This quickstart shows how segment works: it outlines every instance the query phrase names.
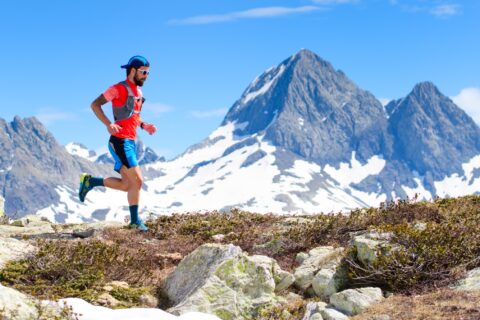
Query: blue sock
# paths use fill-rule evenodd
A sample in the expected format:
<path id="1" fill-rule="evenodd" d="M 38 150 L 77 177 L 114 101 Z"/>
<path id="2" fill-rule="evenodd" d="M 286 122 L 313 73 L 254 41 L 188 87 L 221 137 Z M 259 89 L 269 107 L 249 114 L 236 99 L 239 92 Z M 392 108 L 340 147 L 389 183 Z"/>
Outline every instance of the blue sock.
<path id="1" fill-rule="evenodd" d="M 90 180 L 89 180 L 92 187 L 100 186 L 104 186 L 104 179 L 100 177 L 91 177 Z"/>
<path id="2" fill-rule="evenodd" d="M 138 205 L 130 205 L 129 207 L 131 220 L 131 224 L 138 224 L 139 219 L 138 214 Z"/>

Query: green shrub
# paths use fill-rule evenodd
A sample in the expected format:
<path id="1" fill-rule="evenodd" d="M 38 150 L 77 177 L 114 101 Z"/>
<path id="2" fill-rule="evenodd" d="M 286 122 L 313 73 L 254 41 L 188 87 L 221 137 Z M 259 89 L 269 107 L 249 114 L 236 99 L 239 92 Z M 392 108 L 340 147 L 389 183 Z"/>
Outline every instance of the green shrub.
<path id="1" fill-rule="evenodd" d="M 437 286 L 445 286 L 453 282 L 461 273 L 460 271 L 480 266 L 480 234 L 477 229 L 480 224 L 480 196 L 469 196 L 455 199 L 437 199 L 431 203 L 413 204 L 404 206 L 404 217 L 409 215 L 416 218 L 408 219 L 391 218 L 376 227 L 378 231 L 393 233 L 392 245 L 398 245 L 397 249 L 393 250 L 388 255 L 380 255 L 374 266 L 363 265 L 358 261 L 349 260 L 349 271 L 352 282 L 361 285 L 375 285 L 394 291 L 422 290 Z M 417 226 L 422 217 L 424 223 L 422 227 Z M 422 212 L 426 214 L 415 217 L 415 212 Z M 397 211 L 391 211 L 392 216 Z"/>

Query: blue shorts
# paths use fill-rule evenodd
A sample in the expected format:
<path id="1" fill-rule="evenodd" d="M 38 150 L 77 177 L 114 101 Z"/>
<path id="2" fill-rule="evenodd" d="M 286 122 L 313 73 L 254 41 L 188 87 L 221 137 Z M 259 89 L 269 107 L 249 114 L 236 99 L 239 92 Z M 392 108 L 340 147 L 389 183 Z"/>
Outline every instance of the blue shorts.
<path id="1" fill-rule="evenodd" d="M 125 166 L 127 169 L 138 166 L 138 162 L 136 152 L 136 145 L 135 140 L 125 139 L 119 138 L 111 135 L 109 142 L 109 150 L 115 162 L 114 166 L 114 170 L 120 173 L 121 166 Z"/>

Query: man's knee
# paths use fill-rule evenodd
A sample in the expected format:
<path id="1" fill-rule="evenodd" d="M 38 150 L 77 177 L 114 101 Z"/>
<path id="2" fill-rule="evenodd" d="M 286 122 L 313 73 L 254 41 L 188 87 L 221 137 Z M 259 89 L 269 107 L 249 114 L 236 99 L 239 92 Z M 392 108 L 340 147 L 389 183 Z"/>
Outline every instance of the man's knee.
<path id="1" fill-rule="evenodd" d="M 143 183 L 143 177 L 141 176 L 137 176 L 136 182 L 136 186 L 139 191 L 142 187 Z"/>

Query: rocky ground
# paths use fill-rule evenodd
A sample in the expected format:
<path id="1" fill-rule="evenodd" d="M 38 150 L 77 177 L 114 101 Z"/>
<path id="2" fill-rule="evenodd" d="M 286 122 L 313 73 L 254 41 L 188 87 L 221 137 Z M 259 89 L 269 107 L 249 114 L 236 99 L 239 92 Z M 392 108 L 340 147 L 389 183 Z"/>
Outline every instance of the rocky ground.
<path id="1" fill-rule="evenodd" d="M 126 228 L 124 224 L 109 222 L 76 225 L 54 224 L 32 215 L 16 221 L 4 217 L 0 226 L 0 315 L 10 319 L 75 319 L 72 310 L 50 309 L 39 301 L 53 301 L 69 297 L 81 298 L 91 304 L 115 309 L 144 307 L 161 309 L 178 316 L 194 310 L 213 315 L 221 319 L 295 319 L 308 320 L 331 319 L 480 319 L 480 237 L 477 231 L 480 220 L 480 197 L 470 196 L 456 199 L 437 199 L 431 202 L 407 201 L 385 204 L 380 207 L 357 210 L 348 214 L 322 214 L 307 216 L 262 215 L 235 210 L 227 213 L 211 212 L 156 217 L 148 221 L 149 231 L 145 233 Z"/>

